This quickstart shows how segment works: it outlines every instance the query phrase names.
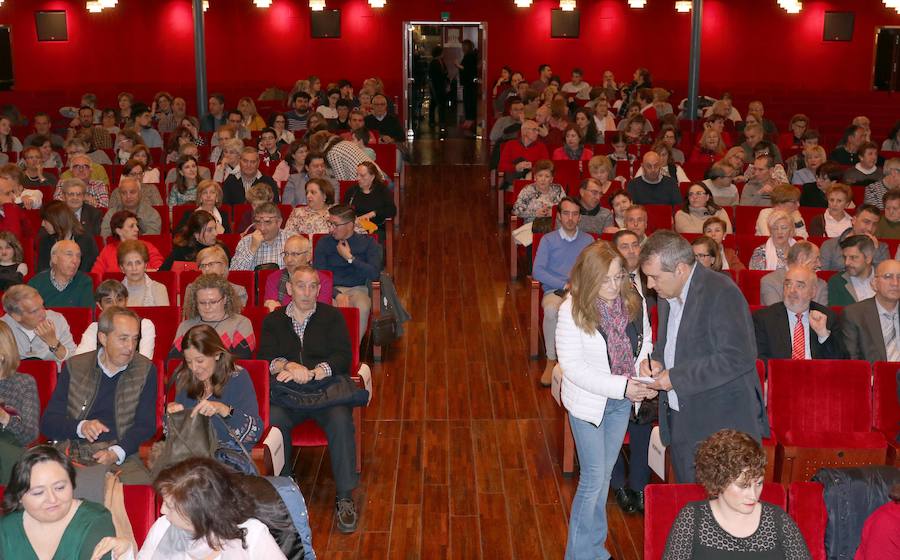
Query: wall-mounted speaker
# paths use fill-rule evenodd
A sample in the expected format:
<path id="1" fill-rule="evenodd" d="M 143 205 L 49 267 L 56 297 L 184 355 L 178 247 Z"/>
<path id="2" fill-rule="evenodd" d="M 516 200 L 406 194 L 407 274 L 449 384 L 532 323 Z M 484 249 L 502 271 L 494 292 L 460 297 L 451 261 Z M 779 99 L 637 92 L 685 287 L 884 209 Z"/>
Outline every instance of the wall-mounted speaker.
<path id="1" fill-rule="evenodd" d="M 323 10 L 321 11 L 315 11 L 311 12 L 311 28 L 312 38 L 338 38 L 341 36 L 340 29 L 340 10 Z"/>
<path id="2" fill-rule="evenodd" d="M 577 10 L 571 11 L 564 11 L 560 9 L 553 9 L 551 12 L 551 38 L 578 38 L 580 31 L 580 15 Z"/>
<path id="3" fill-rule="evenodd" d="M 60 11 L 41 11 L 35 12 L 35 21 L 38 41 L 68 41 L 67 28 L 66 11 L 62 10 Z"/>
<path id="4" fill-rule="evenodd" d="M 12 59 L 10 28 L 7 26 L 0 26 L 0 90 L 8 90 L 12 89 L 14 82 Z"/>
<path id="5" fill-rule="evenodd" d="M 853 12 L 825 12 L 825 16 L 823 34 L 823 41 L 852 41 L 855 15 Z"/>

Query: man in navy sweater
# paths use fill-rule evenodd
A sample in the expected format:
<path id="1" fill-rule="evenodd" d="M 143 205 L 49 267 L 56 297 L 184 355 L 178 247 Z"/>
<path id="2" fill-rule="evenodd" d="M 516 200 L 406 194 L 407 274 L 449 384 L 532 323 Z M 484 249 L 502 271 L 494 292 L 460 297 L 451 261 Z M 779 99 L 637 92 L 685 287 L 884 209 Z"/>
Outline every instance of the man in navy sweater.
<path id="1" fill-rule="evenodd" d="M 662 174 L 662 170 L 659 155 L 652 150 L 644 154 L 642 162 L 643 175 L 628 182 L 626 189 L 631 196 L 635 204 L 646 205 L 680 205 L 682 200 L 676 179 Z"/>
<path id="2" fill-rule="evenodd" d="M 150 484 L 150 477 L 138 454 L 139 446 L 154 435 L 156 428 L 157 372 L 152 362 L 137 352 L 140 335 L 140 318 L 130 309 L 111 306 L 103 312 L 98 321 L 98 350 L 74 356 L 65 362 L 56 387 L 41 421 L 41 433 L 68 451 L 73 460 L 90 464 L 95 463 L 107 465 L 118 471 L 124 484 Z"/>
<path id="3" fill-rule="evenodd" d="M 365 332 L 372 303 L 369 293 L 368 283 L 379 279 L 382 266 L 382 249 L 373 236 L 356 234 L 354 230 L 356 215 L 352 207 L 342 204 L 333 206 L 329 210 L 329 221 L 333 226 L 332 234 L 320 240 L 314 251 L 314 268 L 322 270 L 328 270 L 333 273 L 335 302 L 339 306 L 352 306 L 360 310 L 360 338 Z"/>

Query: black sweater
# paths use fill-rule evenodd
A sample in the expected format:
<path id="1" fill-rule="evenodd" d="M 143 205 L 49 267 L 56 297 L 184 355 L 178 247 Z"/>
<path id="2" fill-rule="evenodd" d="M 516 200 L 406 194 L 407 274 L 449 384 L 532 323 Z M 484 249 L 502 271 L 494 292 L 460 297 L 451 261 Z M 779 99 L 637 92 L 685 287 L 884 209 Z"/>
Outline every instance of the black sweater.
<path id="1" fill-rule="evenodd" d="M 351 365 L 352 355 L 348 330 L 342 314 L 335 308 L 325 303 L 317 303 L 316 309 L 305 329 L 302 343 L 294 330 L 291 318 L 286 315 L 284 306 L 277 309 L 263 319 L 258 355 L 258 359 L 271 361 L 281 357 L 300 364 L 311 370 L 324 361 L 330 366 L 332 375 L 348 375 Z M 279 383 L 275 379 L 271 383 Z"/>

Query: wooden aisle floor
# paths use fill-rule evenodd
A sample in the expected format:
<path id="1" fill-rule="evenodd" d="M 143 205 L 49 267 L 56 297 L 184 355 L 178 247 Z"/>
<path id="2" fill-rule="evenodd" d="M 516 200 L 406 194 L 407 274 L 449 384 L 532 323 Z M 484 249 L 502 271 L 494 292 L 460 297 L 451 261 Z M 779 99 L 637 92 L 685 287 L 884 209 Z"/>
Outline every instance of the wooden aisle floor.
<path id="1" fill-rule="evenodd" d="M 559 466 L 563 415 L 548 391 L 537 386 L 543 363 L 529 360 L 527 353 L 527 282 L 508 282 L 507 232 L 496 226 L 495 194 L 490 189 L 485 164 L 454 165 L 483 158 L 474 139 L 435 143 L 417 142 L 416 158 L 431 165 L 410 165 L 402 201 L 402 226 L 395 250 L 396 283 L 402 300 L 413 317 L 402 339 L 387 351 L 383 363 L 373 364 L 374 398 L 363 417 L 363 463 L 360 484 L 354 495 L 360 511 L 360 528 L 354 535 L 343 535 L 333 528 L 334 484 L 326 448 L 304 449 L 297 466 L 298 480 L 309 504 L 314 546 L 320 559 L 553 559 L 563 558 L 569 510 L 577 479 L 563 479 Z M 612 500 L 608 506 L 610 530 L 609 548 L 616 560 L 642 558 L 642 517 L 622 514 Z"/>

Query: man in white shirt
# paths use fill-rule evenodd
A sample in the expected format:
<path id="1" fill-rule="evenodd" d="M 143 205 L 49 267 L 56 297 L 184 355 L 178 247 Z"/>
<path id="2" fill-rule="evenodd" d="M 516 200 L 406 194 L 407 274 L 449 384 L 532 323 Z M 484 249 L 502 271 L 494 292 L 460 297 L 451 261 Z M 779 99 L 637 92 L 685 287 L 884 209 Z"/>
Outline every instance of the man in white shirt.
<path id="1" fill-rule="evenodd" d="M 900 322 L 898 322 L 898 301 L 900 301 L 900 263 L 896 260 L 887 260 L 878 265 L 873 280 L 874 297 L 857 302 L 844 308 L 841 326 L 844 343 L 850 359 L 862 359 L 870 361 L 885 361 L 900 362 Z"/>

